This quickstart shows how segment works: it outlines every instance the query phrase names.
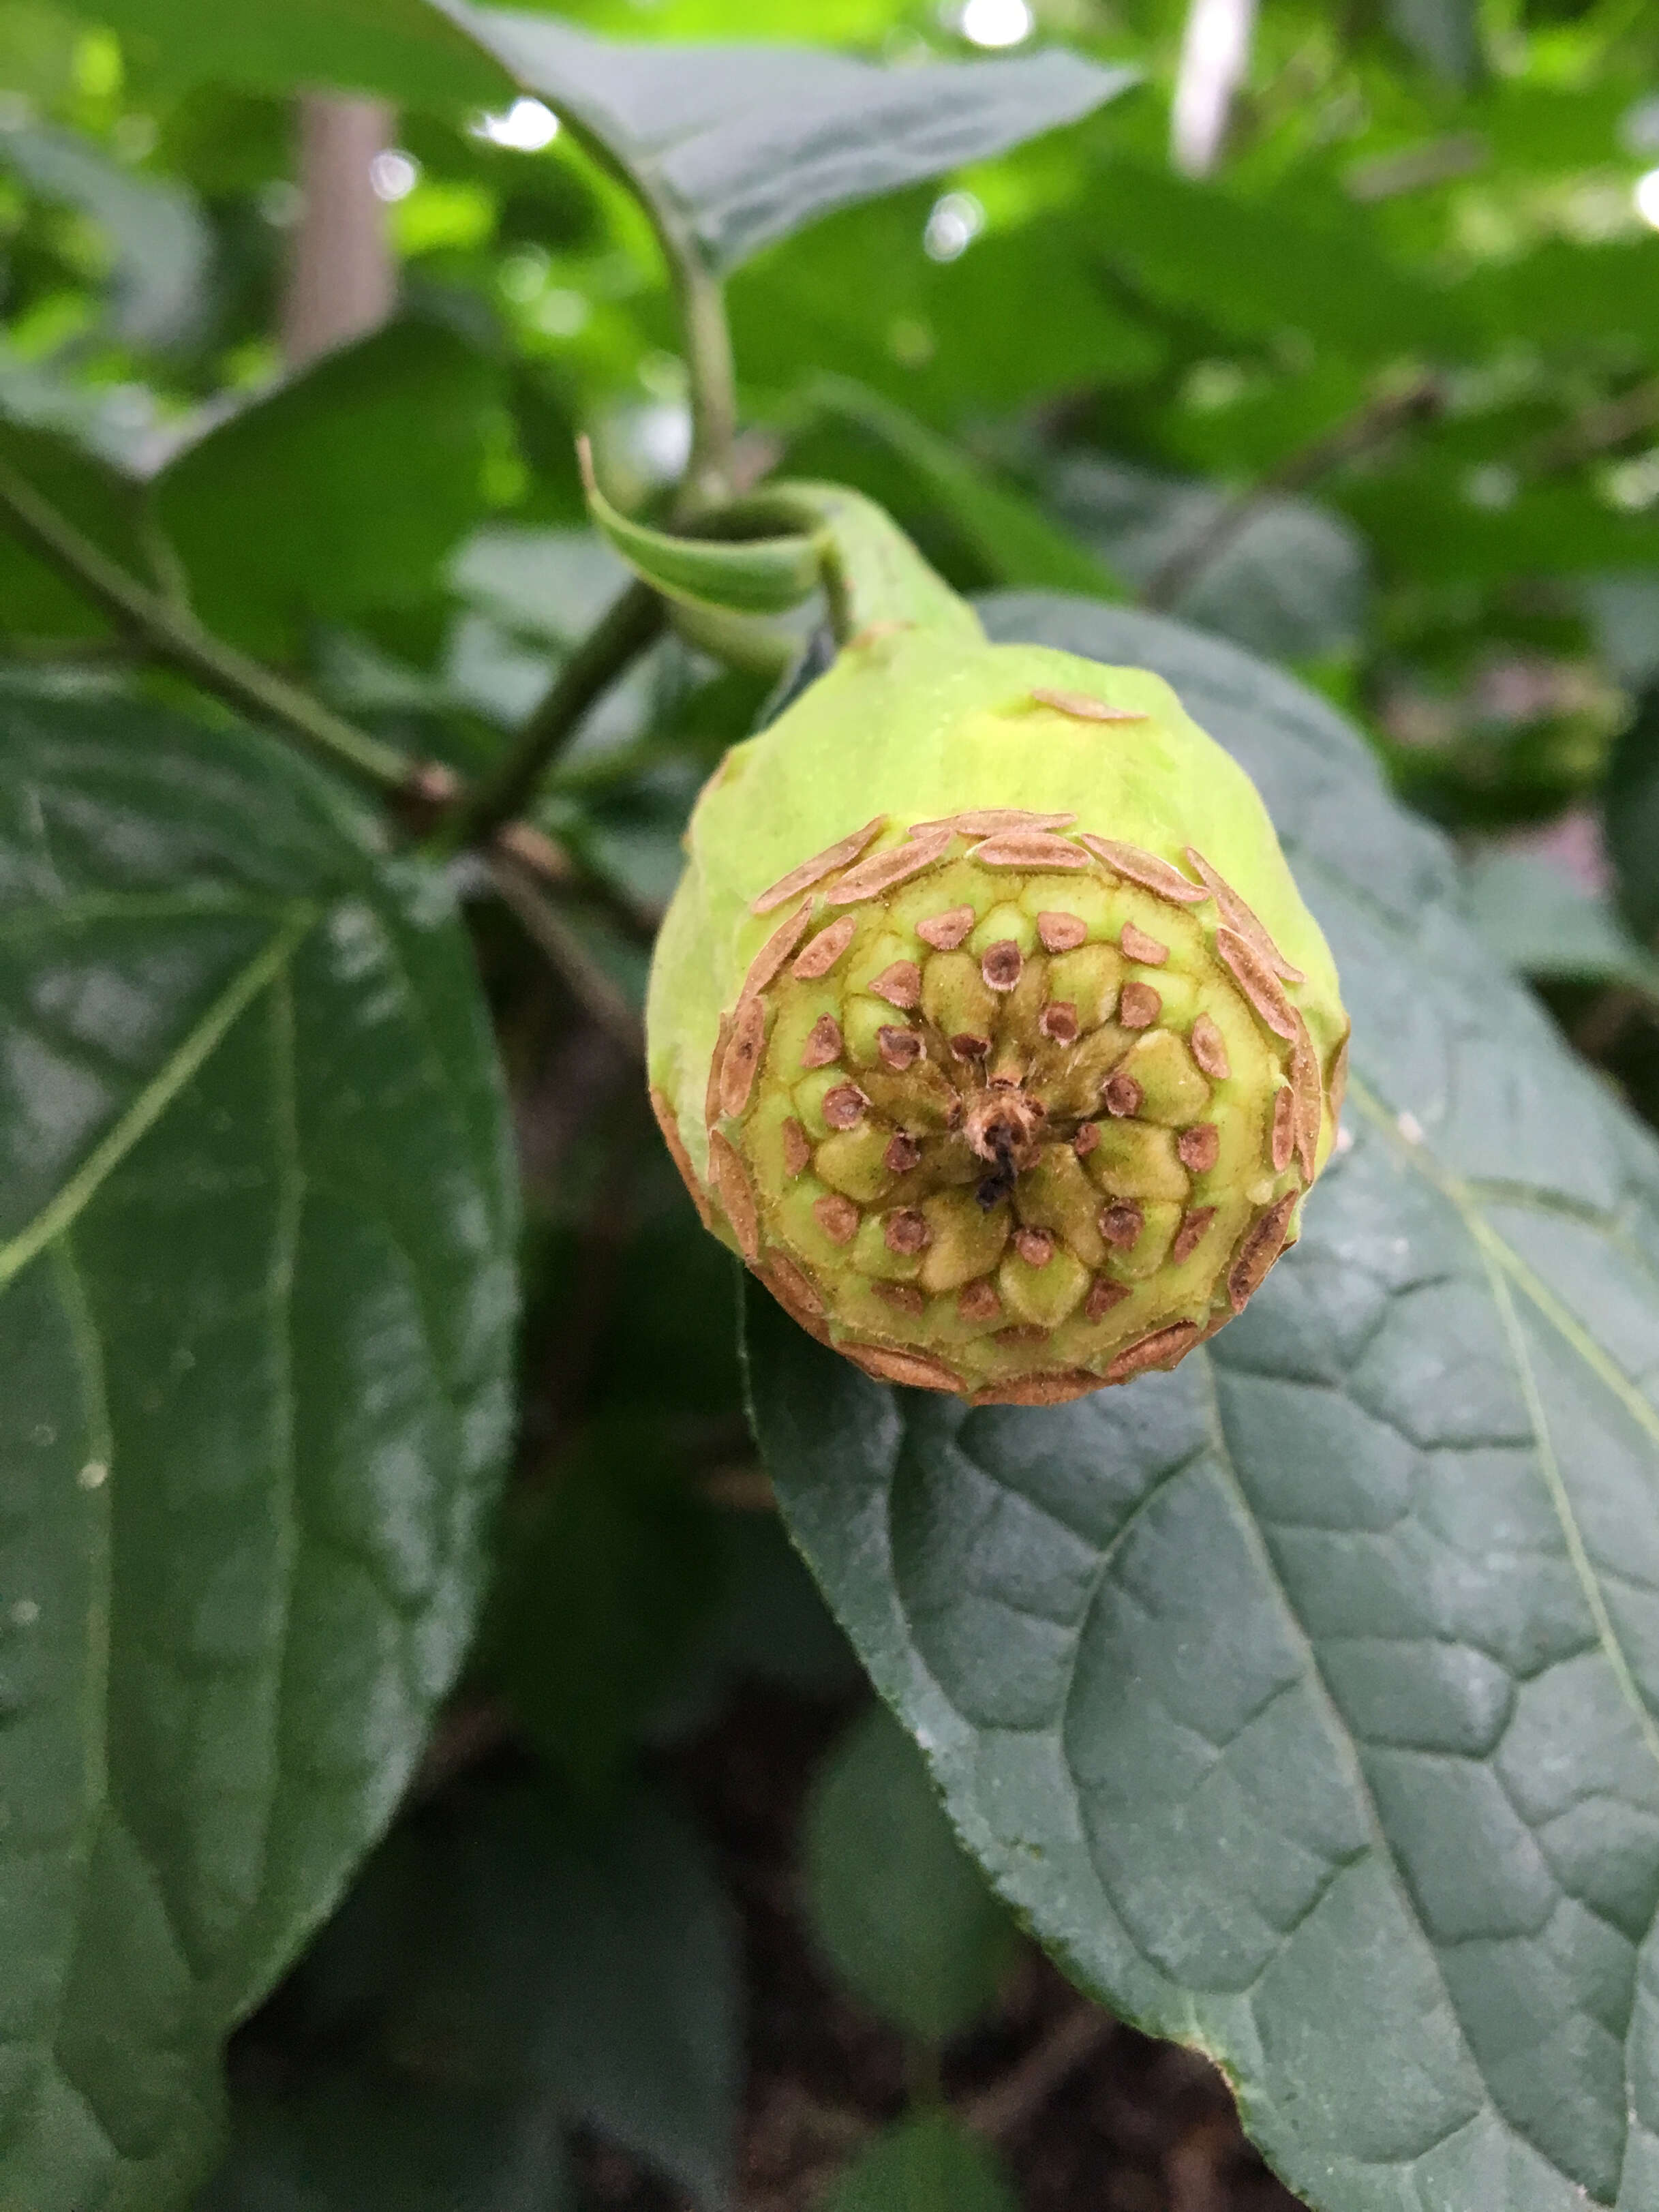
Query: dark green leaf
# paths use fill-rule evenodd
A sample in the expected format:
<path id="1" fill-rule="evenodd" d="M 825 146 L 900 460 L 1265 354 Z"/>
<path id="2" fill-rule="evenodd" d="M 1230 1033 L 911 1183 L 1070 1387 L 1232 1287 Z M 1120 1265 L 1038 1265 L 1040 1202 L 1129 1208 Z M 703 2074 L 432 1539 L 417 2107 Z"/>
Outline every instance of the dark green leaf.
<path id="1" fill-rule="evenodd" d="M 493 371 L 477 352 L 443 328 L 409 321 L 331 354 L 214 428 L 172 462 L 155 483 L 155 510 L 190 578 L 197 615 L 210 628 L 253 650 L 275 656 L 293 653 L 310 622 L 417 599 L 435 590 L 441 561 L 483 511 L 483 416 L 493 392 Z"/>
<path id="2" fill-rule="evenodd" d="M 1017 2212 L 1017 2201 L 993 2158 L 968 2135 L 948 2112 L 933 2110 L 897 2124 L 878 2138 L 837 2180 L 826 2199 L 826 2212 Z"/>
<path id="3" fill-rule="evenodd" d="M 986 158 L 1087 114 L 1138 81 L 1136 70 L 1103 68 L 1060 49 L 1012 59 L 889 69 L 841 55 L 780 45 L 684 46 L 610 44 L 545 16 L 471 7 L 461 0 L 433 2 L 516 77 L 600 144 L 717 269 L 729 270 L 770 241 L 799 230 L 824 213 Z"/>
<path id="4" fill-rule="evenodd" d="M 1603 817 L 1607 845 L 1616 870 L 1618 898 L 1626 917 L 1644 943 L 1659 948 L 1659 689 L 1650 684 L 1638 695 L 1635 713 L 1617 741 L 1608 768 L 1605 788 Z"/>
<path id="5" fill-rule="evenodd" d="M 96 220 L 106 234 L 112 257 L 112 322 L 118 336 L 134 344 L 166 344 L 188 336 L 202 312 L 212 239 L 191 191 L 177 181 L 122 169 L 96 145 L 66 131 L 18 125 L 0 128 L 0 161 L 42 197 L 72 205 Z"/>
<path id="6" fill-rule="evenodd" d="M 1265 655 L 1281 659 L 1315 659 L 1352 650 L 1362 635 L 1368 599 L 1368 562 L 1363 541 L 1343 519 L 1302 500 L 1266 496 L 1190 570 L 1175 603 L 1184 618 Z M 1081 538 L 1138 586 L 1149 585 L 1165 566 L 1209 544 L 1218 519 L 1229 514 L 1229 499 L 1209 486 L 1096 456 L 1075 455 L 1061 459 L 1049 477 L 1050 507 Z"/>
<path id="7" fill-rule="evenodd" d="M 134 574 L 146 574 L 146 546 L 140 523 L 142 494 L 137 484 L 70 437 L 51 429 L 0 421 L 0 455 L 71 524 Z M 41 638 L 68 643 L 109 635 L 106 623 L 79 592 L 14 538 L 0 521 L 0 635 Z"/>
<path id="8" fill-rule="evenodd" d="M 595 1425 L 537 1493 L 514 1501 L 501 1545 L 506 1567 L 484 1658 L 489 1679 L 508 1696 L 544 1756 L 577 1791 L 593 1797 L 615 1787 L 641 1726 L 716 1601 L 719 1568 L 714 1513 L 691 1492 L 673 1433 L 662 1420 L 618 1415 Z"/>
<path id="9" fill-rule="evenodd" d="M 656 1718 L 654 1732 L 678 1735 L 714 1717 L 735 1683 L 750 1677 L 810 1698 L 845 1698 L 860 1680 L 856 1661 L 775 1512 L 733 1510 L 717 1516 L 722 1592 L 719 1611 Z"/>
<path id="10" fill-rule="evenodd" d="M 408 1966 L 387 2017 L 387 2034 L 407 2051 L 447 2051 L 468 2077 L 500 2090 L 539 2088 L 568 2118 L 593 2127 L 706 2203 L 718 2203 L 729 2191 L 738 2080 L 740 2012 L 734 1920 L 700 1837 L 655 1798 L 641 1797 L 602 1827 L 579 1826 L 548 1793 L 521 1788 L 465 1799 L 455 1816 L 419 1841 L 420 1874 L 405 1894 Z"/>
<path id="11" fill-rule="evenodd" d="M 854 1725 L 819 1776 L 809 1806 L 805 1834 L 807 1898 L 813 1934 L 843 1983 L 884 2020 L 925 2043 L 939 2044 L 967 2027 L 993 2003 L 1012 1948 L 1012 1931 L 1006 1915 L 953 1836 L 917 1749 L 883 1709 L 876 1708 Z"/>
<path id="12" fill-rule="evenodd" d="M 883 1692 L 921 1741 L 958 1829 L 1005 1895 L 1084 1984 L 1138 2022 L 1218 2056 L 1237 2086 L 1247 2125 L 1289 2185 L 1327 2212 L 1644 2207 L 1659 2183 L 1659 2015 L 1644 1955 L 1659 1893 L 1659 1163 L 1652 1146 L 1465 927 L 1444 843 L 1389 805 L 1361 739 L 1323 702 L 1237 652 L 1144 616 L 1033 596 L 992 603 L 994 631 L 1156 666 L 1258 781 L 1335 952 L 1355 1022 L 1351 1149 L 1334 1160 L 1307 1210 L 1304 1237 L 1244 1316 L 1177 1370 L 1054 1410 L 984 1409 L 874 1385 L 756 1302 L 750 1364 L 761 1437 L 793 1528 Z"/>
<path id="13" fill-rule="evenodd" d="M 196 2200 L 194 2212 L 570 2212 L 574 2203 L 565 2172 L 561 2126 L 556 2112 L 485 2090 L 461 2091 L 365 2069 L 305 2091 L 240 2100 L 234 2109 L 232 2152 L 219 2175 Z"/>
<path id="14" fill-rule="evenodd" d="M 1329 198 L 1316 217 L 1291 201 L 1247 198 L 1229 190 L 1188 182 L 1164 169 L 1120 159 L 1103 168 L 1091 195 L 1103 257 L 1151 298 L 1242 338 L 1271 338 L 1297 331 L 1341 356 L 1394 359 L 1413 345 L 1435 349 L 1462 337 L 1464 321 L 1458 306 L 1389 256 L 1369 214 Z"/>
<path id="15" fill-rule="evenodd" d="M 888 447 L 918 479 L 936 516 L 960 533 L 994 584 L 1070 590 L 1103 598 L 1123 597 L 1121 587 L 1105 564 L 1074 538 L 1054 526 L 1033 501 L 1000 483 L 970 455 L 879 394 L 848 378 L 826 375 L 813 380 L 808 398 L 825 412 L 869 433 Z"/>
<path id="16" fill-rule="evenodd" d="M 514 1205 L 497 1078 L 467 949 L 443 884 L 423 866 L 386 860 L 367 820 L 267 739 L 127 705 L 55 704 L 0 696 L 0 993 L 8 1037 L 0 1094 L 0 1365 L 8 1377 L 0 1426 L 0 2197 L 40 2212 L 176 2203 L 207 2161 L 216 2126 L 217 2045 L 313 1929 L 394 1808 L 466 1640 L 479 1577 L 479 1539 L 507 1437 Z"/>

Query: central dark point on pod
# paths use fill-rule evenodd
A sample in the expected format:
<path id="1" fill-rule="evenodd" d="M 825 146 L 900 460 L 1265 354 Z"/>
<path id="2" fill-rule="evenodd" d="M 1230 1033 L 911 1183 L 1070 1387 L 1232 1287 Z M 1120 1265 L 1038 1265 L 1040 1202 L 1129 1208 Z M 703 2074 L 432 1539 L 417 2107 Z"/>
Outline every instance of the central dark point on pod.
<path id="1" fill-rule="evenodd" d="M 977 1185 L 976 1196 L 980 1206 L 988 1212 L 1011 1193 L 1019 1176 L 1036 1162 L 1046 1118 L 1046 1109 L 1017 1084 L 994 1082 L 969 1100 L 963 1121 L 963 1133 L 974 1153 L 993 1169 Z"/>

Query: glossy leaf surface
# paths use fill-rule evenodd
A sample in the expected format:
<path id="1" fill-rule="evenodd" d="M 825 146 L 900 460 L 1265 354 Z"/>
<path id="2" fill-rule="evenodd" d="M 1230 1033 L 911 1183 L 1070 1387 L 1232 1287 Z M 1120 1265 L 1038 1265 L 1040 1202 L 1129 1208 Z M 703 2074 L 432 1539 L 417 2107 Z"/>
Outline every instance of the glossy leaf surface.
<path id="1" fill-rule="evenodd" d="M 465 942 L 441 879 L 382 854 L 366 818 L 265 738 L 120 702 L 55 702 L 17 690 L 0 696 L 0 2201 L 50 2212 L 175 2205 L 212 2154 L 218 2040 L 295 1954 L 391 1814 L 466 1642 L 477 1592 L 481 1531 L 507 1437 L 514 1209 L 495 1065 Z"/>
<path id="2" fill-rule="evenodd" d="M 1572 2212 L 1587 2203 L 1635 2212 L 1659 2191 L 1659 1158 L 1465 926 L 1449 848 L 1388 801 L 1361 741 L 1324 702 L 1234 649 L 1149 617 L 1037 596 L 992 602 L 994 632 L 1156 666 L 1257 780 L 1339 963 L 1355 1024 L 1351 1149 L 1332 1163 L 1307 1210 L 1303 1237 L 1242 1318 L 1176 1370 L 1054 1410 L 981 1409 L 875 1385 L 753 1300 L 750 1370 L 760 1435 L 793 1528 L 881 1689 L 923 1745 L 960 1832 L 1005 1894 L 1085 1986 L 1137 2021 L 1223 2059 L 1251 2132 L 1292 2189 L 1331 2212 Z"/>

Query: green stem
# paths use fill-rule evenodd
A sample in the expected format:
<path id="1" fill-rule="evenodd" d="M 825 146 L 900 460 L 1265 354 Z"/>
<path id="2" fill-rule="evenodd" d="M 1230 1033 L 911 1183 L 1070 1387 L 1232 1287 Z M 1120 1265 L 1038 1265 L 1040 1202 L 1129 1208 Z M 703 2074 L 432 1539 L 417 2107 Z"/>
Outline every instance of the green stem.
<path id="1" fill-rule="evenodd" d="M 660 223 L 658 231 L 673 270 L 686 348 L 693 433 L 691 450 L 676 508 L 676 519 L 684 520 L 702 505 L 713 503 L 731 495 L 737 425 L 735 364 L 722 285 L 698 254 L 694 242 L 676 240 Z"/>
<path id="2" fill-rule="evenodd" d="M 0 519 L 124 632 L 136 639 L 148 652 L 238 710 L 276 725 L 383 789 L 399 790 L 419 781 L 420 765 L 339 717 L 303 690 L 212 635 L 187 611 L 138 583 L 72 525 L 8 465 L 0 461 Z"/>
<path id="3" fill-rule="evenodd" d="M 662 602 L 647 586 L 636 581 L 627 586 L 568 659 L 520 732 L 508 755 L 441 827 L 435 842 L 447 851 L 483 843 L 504 823 L 518 814 L 531 799 L 545 771 L 562 749 L 587 711 L 629 663 L 658 637 L 665 621 Z"/>
<path id="4" fill-rule="evenodd" d="M 667 265 L 676 297 L 685 349 L 693 431 L 691 452 L 675 508 L 675 520 L 684 522 L 701 506 L 726 497 L 731 488 L 737 417 L 735 367 L 723 289 L 684 212 L 653 176 L 629 166 L 574 103 L 559 108 L 561 120 L 583 150 L 636 199 L 649 222 Z"/>

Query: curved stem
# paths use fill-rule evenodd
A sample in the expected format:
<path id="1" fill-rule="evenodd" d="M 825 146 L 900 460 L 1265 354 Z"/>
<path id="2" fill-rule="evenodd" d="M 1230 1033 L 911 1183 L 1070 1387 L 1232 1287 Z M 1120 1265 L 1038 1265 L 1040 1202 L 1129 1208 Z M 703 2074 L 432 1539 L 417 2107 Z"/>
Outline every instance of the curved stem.
<path id="1" fill-rule="evenodd" d="M 447 851 L 482 843 L 523 807 L 589 708 L 638 654 L 654 641 L 665 624 L 662 600 L 647 585 L 637 581 L 628 585 L 571 654 L 517 736 L 506 757 L 440 827 L 434 842 Z"/>
<path id="2" fill-rule="evenodd" d="M 571 103 L 560 106 L 560 118 L 578 144 L 636 199 L 647 217 L 668 268 L 678 305 L 685 349 L 692 426 L 692 449 L 673 512 L 682 522 L 699 506 L 726 496 L 730 492 L 737 425 L 735 366 L 722 283 L 705 256 L 684 213 L 650 176 L 630 167 Z"/>
<path id="3" fill-rule="evenodd" d="M 698 507 L 728 496 L 732 488 L 732 464 L 737 430 L 736 372 L 722 284 L 689 243 L 681 251 L 659 229 L 673 268 L 685 342 L 693 431 L 691 450 L 675 513 L 681 520 Z"/>
<path id="4" fill-rule="evenodd" d="M 0 460 L 0 519 L 121 630 L 137 640 L 152 657 L 163 661 L 239 711 L 276 725 L 381 788 L 399 791 L 420 785 L 423 766 L 357 728 L 302 690 L 211 635 L 185 609 L 137 582 L 69 521 L 8 464 Z"/>

